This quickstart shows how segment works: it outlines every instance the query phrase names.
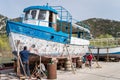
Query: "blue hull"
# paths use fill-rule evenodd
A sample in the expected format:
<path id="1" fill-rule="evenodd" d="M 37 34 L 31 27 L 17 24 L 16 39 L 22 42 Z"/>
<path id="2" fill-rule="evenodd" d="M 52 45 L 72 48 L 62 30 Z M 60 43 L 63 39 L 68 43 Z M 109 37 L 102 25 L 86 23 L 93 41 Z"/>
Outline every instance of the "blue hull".
<path id="1" fill-rule="evenodd" d="M 50 41 L 57 42 L 61 43 L 66 44 L 68 39 L 68 34 L 61 32 L 62 31 L 56 32 L 53 28 L 49 27 L 39 26 L 27 24 L 17 22 L 7 21 L 7 30 L 8 36 L 10 32 L 12 32 L 24 35 L 29 36 L 35 38 L 42 39 Z"/>

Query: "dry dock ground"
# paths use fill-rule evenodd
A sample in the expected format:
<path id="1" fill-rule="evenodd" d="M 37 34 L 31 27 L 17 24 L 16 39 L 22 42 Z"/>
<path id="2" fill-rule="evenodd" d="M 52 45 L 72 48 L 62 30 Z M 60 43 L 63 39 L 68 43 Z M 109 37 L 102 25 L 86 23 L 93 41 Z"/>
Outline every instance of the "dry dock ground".
<path id="1" fill-rule="evenodd" d="M 72 73 L 72 71 L 64 71 L 58 70 L 57 73 L 57 79 L 55 80 L 120 80 L 120 62 L 99 62 L 99 63 L 102 68 L 96 68 L 96 66 L 97 66 L 95 62 L 94 61 L 91 69 L 87 67 L 84 66 L 84 64 L 82 69 L 76 69 L 75 74 Z M 10 78 L 6 78 L 1 76 L 0 79 L 1 80 L 20 80 L 18 79 L 14 76 L 15 77 L 9 76 L 8 77 Z M 46 79 L 41 79 L 44 80 L 48 80 Z M 14 79 L 15 78 L 17 79 Z"/>
<path id="2" fill-rule="evenodd" d="M 57 79 L 58 78 L 57 80 L 120 80 L 120 62 L 99 62 L 99 64 L 100 64 L 102 68 L 96 68 L 96 64 L 94 61 L 93 67 L 91 69 L 86 67 L 83 67 L 83 69 L 77 69 L 75 74 L 74 74 L 71 72 L 58 71 Z"/>

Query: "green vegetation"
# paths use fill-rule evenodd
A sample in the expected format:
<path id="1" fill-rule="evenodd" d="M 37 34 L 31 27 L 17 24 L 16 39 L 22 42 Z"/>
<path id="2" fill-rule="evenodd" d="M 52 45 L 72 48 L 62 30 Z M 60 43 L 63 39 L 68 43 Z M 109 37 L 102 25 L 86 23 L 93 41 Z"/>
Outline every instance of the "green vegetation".
<path id="1" fill-rule="evenodd" d="M 10 46 L 8 40 L 8 36 L 7 38 L 6 34 L 2 34 L 4 35 L 0 35 L 0 51 L 10 51 Z"/>
<path id="2" fill-rule="evenodd" d="M 120 22 L 118 21 L 104 19 L 98 18 L 92 18 L 84 21 L 81 21 L 85 24 L 86 24 L 90 26 L 90 31 L 93 36 L 94 39 L 92 39 L 90 40 L 90 44 L 91 46 L 102 47 L 112 47 L 119 46 L 120 44 L 120 38 L 119 40 L 120 34 L 119 35 L 120 31 Z"/>
<path id="3" fill-rule="evenodd" d="M 98 18 L 93 18 L 86 20 L 82 21 L 83 23 L 89 26 L 90 26 L 90 31 L 94 38 L 95 38 L 101 35 L 105 35 L 108 34 L 113 36 L 114 37 L 119 37 L 118 33 L 120 32 L 120 22 L 118 21 L 104 19 Z"/>
<path id="4" fill-rule="evenodd" d="M 2 63 L 11 62 L 12 58 L 13 60 L 13 55 L 12 55 L 10 46 L 8 40 L 8 36 L 7 38 L 6 34 L 1 34 L 0 37 L 0 65 Z"/>
<path id="5" fill-rule="evenodd" d="M 113 38 L 113 36 L 108 34 L 103 35 L 102 33 L 100 36 L 96 37 L 96 39 L 107 38 Z"/>
<path id="6" fill-rule="evenodd" d="M 102 35 L 101 33 L 101 35 L 96 38 L 97 39 L 92 39 L 90 40 L 90 44 L 91 46 L 100 47 L 115 47 L 120 45 L 119 40 L 120 42 L 119 38 L 117 38 L 111 37 L 113 36 L 108 34 Z"/>

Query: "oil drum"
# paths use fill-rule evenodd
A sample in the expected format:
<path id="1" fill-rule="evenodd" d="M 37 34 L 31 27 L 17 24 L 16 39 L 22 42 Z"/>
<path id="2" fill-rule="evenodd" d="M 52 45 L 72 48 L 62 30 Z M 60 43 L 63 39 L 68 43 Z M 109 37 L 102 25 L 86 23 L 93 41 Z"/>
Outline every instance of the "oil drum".
<path id="1" fill-rule="evenodd" d="M 47 66 L 48 75 L 47 78 L 50 79 L 56 79 L 57 77 L 57 64 L 55 63 L 48 63 Z"/>

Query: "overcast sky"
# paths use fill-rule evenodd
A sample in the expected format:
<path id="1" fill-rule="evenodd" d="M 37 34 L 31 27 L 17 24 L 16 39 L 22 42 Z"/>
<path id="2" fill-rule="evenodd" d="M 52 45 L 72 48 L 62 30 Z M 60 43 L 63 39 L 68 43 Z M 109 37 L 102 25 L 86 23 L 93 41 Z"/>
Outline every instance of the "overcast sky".
<path id="1" fill-rule="evenodd" d="M 10 18 L 14 18 L 19 17 L 22 13 L 23 9 L 29 6 L 40 5 L 46 5 L 46 3 L 49 3 L 50 6 L 63 6 L 65 8 L 72 14 L 73 18 L 74 18 L 81 21 L 81 20 L 85 20 L 91 18 L 100 18 L 107 19 L 116 20 L 120 21 L 120 0 L 0 0 L 0 14 L 4 15 Z"/>

